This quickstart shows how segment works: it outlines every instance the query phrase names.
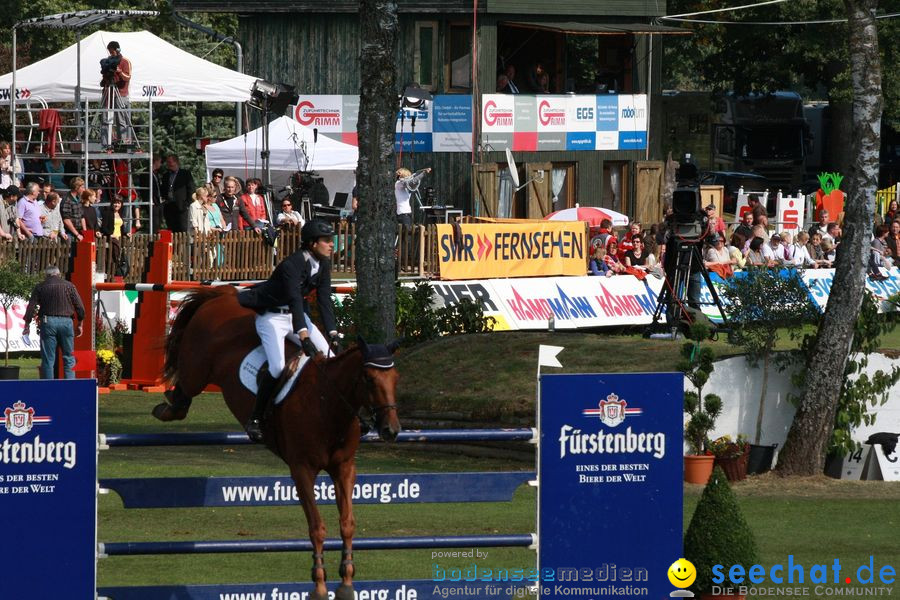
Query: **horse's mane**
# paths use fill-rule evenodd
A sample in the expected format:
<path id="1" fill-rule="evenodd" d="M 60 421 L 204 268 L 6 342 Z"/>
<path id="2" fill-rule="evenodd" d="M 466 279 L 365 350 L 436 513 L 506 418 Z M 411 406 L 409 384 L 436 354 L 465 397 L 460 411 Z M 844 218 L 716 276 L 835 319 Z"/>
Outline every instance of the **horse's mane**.
<path id="1" fill-rule="evenodd" d="M 234 293 L 234 289 L 228 286 L 220 287 L 203 287 L 191 290 L 181 302 L 177 315 L 165 340 L 165 359 L 163 369 L 163 378 L 171 384 L 177 383 L 177 362 L 179 349 L 184 332 L 189 322 L 201 305 L 210 300 L 226 293 Z"/>

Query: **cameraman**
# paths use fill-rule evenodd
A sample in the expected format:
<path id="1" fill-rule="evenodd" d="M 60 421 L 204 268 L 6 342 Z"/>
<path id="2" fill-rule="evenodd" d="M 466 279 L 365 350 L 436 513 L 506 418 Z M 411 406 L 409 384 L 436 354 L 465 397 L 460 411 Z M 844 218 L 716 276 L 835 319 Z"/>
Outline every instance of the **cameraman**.
<path id="1" fill-rule="evenodd" d="M 104 110 L 104 127 L 103 140 L 105 146 L 110 147 L 116 144 L 128 146 L 135 142 L 131 138 L 132 125 L 130 114 L 129 87 L 132 74 L 132 66 L 130 61 L 121 54 L 120 44 L 116 41 L 110 41 L 107 45 L 109 56 L 101 61 L 101 76 L 102 98 Z M 114 119 L 116 131 L 112 139 L 108 139 L 111 125 Z"/>

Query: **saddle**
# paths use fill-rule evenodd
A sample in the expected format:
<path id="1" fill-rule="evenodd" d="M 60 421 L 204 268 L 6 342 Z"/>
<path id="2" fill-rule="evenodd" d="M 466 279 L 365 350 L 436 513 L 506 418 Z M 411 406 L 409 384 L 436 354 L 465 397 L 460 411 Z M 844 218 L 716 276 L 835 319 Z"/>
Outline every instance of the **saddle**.
<path id="1" fill-rule="evenodd" d="M 286 354 L 286 362 L 284 370 L 278 380 L 271 405 L 280 404 L 296 384 L 302 370 L 310 360 L 300 349 L 289 346 L 291 352 Z M 239 379 L 246 389 L 254 394 L 258 392 L 258 376 L 261 369 L 267 365 L 265 351 L 261 345 L 253 349 L 243 360 L 239 368 Z"/>

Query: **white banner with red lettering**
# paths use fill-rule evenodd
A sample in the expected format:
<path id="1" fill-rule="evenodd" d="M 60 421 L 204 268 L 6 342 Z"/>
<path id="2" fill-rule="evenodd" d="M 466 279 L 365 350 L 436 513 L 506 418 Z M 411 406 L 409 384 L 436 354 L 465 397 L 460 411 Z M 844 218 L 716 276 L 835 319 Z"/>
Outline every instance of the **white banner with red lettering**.
<path id="1" fill-rule="evenodd" d="M 40 346 L 35 323 L 31 324 L 29 337 L 30 344 L 26 344 L 22 336 L 24 324 L 24 317 L 27 306 L 27 300 L 17 300 L 7 312 L 0 306 L 0 352 L 6 353 L 7 347 L 10 352 L 39 352 Z"/>

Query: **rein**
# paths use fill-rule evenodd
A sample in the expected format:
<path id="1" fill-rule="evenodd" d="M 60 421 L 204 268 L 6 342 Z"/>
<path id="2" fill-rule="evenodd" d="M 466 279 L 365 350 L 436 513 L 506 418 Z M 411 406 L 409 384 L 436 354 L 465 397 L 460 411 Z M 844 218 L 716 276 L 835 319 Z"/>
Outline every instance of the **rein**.
<path id="1" fill-rule="evenodd" d="M 370 429 L 374 429 L 378 418 L 381 412 L 398 408 L 396 403 L 379 406 L 373 406 L 362 403 L 359 408 L 355 409 L 349 399 L 352 398 L 359 386 L 361 379 L 366 378 L 367 395 L 371 396 L 371 387 L 370 378 L 366 376 L 365 370 L 366 366 L 362 366 L 355 381 L 349 388 L 349 394 L 341 391 L 337 395 L 338 399 L 343 406 L 352 415 L 356 415 L 364 425 Z M 322 382 L 328 383 L 330 389 L 334 389 L 333 380 L 329 377 L 328 372 L 324 365 L 316 361 L 320 376 L 319 380 L 320 394 L 320 400 L 326 401 L 325 394 L 321 392 Z M 368 417 L 363 415 L 363 409 L 367 409 L 369 413 Z"/>

